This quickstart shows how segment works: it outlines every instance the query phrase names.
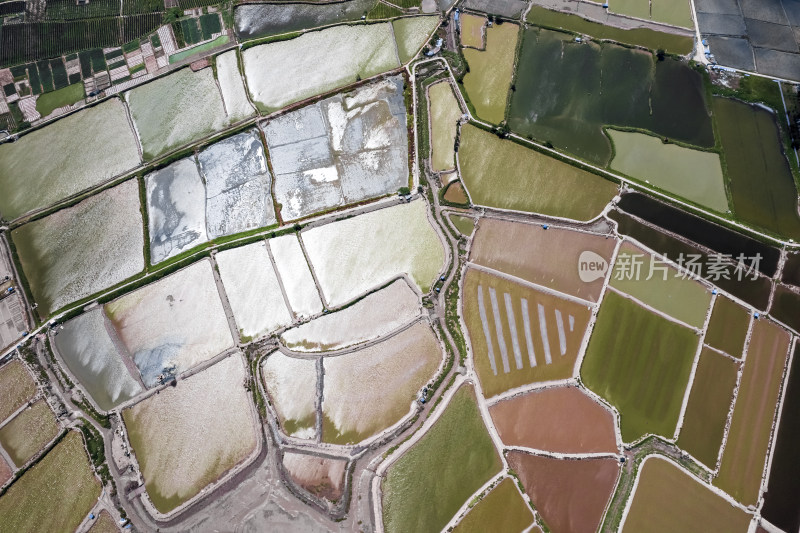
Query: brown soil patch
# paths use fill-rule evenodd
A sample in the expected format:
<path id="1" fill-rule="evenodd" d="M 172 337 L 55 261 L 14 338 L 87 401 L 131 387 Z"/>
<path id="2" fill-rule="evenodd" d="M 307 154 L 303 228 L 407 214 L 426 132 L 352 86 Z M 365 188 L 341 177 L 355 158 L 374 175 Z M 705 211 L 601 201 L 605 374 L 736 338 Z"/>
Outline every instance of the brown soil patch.
<path id="1" fill-rule="evenodd" d="M 502 441 L 507 445 L 520 446 L 560 453 L 617 453 L 617 447 L 614 426 L 615 422 L 612 413 L 593 400 L 577 387 L 560 387 L 531 392 L 523 396 L 500 402 L 490 407 L 490 413 Z"/>
<path id="2" fill-rule="evenodd" d="M 444 195 L 444 200 L 451 203 L 460 205 L 469 204 L 469 200 L 461 183 L 457 181 L 450 184 L 447 188 Z"/>
<path id="3" fill-rule="evenodd" d="M 615 239 L 564 229 L 550 228 L 545 230 L 539 225 L 528 224 L 483 218 L 480 223 L 471 248 L 470 260 L 475 263 L 492 268 L 541 285 L 594 302 L 598 301 L 603 282 L 603 277 L 588 283 L 581 281 L 578 270 L 579 257 L 583 251 L 593 251 L 609 262 L 616 244 Z"/>
<path id="4" fill-rule="evenodd" d="M 472 344 L 475 367 L 481 381 L 486 397 L 491 397 L 511 388 L 531 383 L 570 378 L 573 374 L 578 352 L 586 330 L 591 311 L 589 307 L 518 284 L 495 275 L 469 268 L 464 281 L 464 316 Z M 491 290 L 495 291 L 501 338 L 498 334 L 491 297 Z M 480 309 L 479 288 L 483 298 L 486 328 L 481 317 Z M 512 313 L 508 313 L 505 295 L 509 294 Z M 527 322 L 525 318 L 523 298 L 527 303 Z M 528 331 L 534 358 L 530 357 Z M 503 359 L 503 345 L 506 352 L 507 367 Z M 519 362 L 515 354 L 518 348 L 521 356 Z M 513 315 L 513 329 L 509 319 Z M 493 355 L 494 369 L 491 363 Z"/>
<path id="5" fill-rule="evenodd" d="M 594 533 L 599 527 L 607 504 L 613 492 L 620 468 L 616 459 L 595 459 L 565 460 L 531 455 L 521 452 L 511 451 L 507 456 L 510 467 L 516 471 L 535 507 L 551 531 L 577 533 L 581 532 Z"/>
<path id="6" fill-rule="evenodd" d="M 285 452 L 283 459 L 283 464 L 292 480 L 304 489 L 316 496 L 332 501 L 336 501 L 340 499 L 343 493 L 344 485 L 344 475 L 347 464 L 345 460 L 334 459 L 291 452 Z"/>

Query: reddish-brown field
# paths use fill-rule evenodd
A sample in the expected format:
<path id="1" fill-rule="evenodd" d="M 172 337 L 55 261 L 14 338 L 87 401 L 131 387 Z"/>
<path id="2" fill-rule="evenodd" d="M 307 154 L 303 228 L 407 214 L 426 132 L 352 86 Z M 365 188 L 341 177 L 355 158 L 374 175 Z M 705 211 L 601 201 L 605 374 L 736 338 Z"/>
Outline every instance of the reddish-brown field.
<path id="1" fill-rule="evenodd" d="M 447 188 L 444 195 L 444 200 L 451 203 L 461 205 L 468 204 L 469 200 L 461 183 L 457 181 L 450 184 Z"/>
<path id="2" fill-rule="evenodd" d="M 541 390 L 500 402 L 490 407 L 490 413 L 501 439 L 506 445 L 526 447 L 560 453 L 617 453 L 613 414 L 594 401 L 578 388 L 569 386 Z"/>
<path id="3" fill-rule="evenodd" d="M 306 490 L 316 496 L 325 498 L 331 501 L 335 501 L 342 497 L 344 486 L 344 475 L 347 463 L 345 460 L 321 457 L 299 453 L 285 452 L 283 459 L 283 464 L 292 480 Z"/>
<path id="4" fill-rule="evenodd" d="M 758 499 L 762 475 L 767 455 L 772 424 L 777 408 L 781 381 L 790 343 L 790 335 L 777 325 L 763 318 L 755 322 L 746 358 L 739 391 L 736 400 L 730 429 L 721 462 L 719 475 L 713 483 L 725 491 L 745 505 L 755 505 Z"/>
<path id="5" fill-rule="evenodd" d="M 487 398 L 512 388 L 531 383 L 569 378 L 573 376 L 575 363 L 590 317 L 590 307 L 563 299 L 476 269 L 468 269 L 464 283 L 464 316 L 472 344 L 475 367 Z"/>
<path id="6" fill-rule="evenodd" d="M 607 504 L 614 490 L 619 472 L 618 460 L 612 458 L 571 460 L 558 459 L 532 455 L 521 452 L 511 451 L 507 456 L 509 466 L 517 472 L 526 492 L 530 497 L 535 507 L 550 530 L 555 532 L 594 533 L 600 525 Z"/>
<path id="7" fill-rule="evenodd" d="M 470 254 L 471 261 L 556 290 L 594 302 L 598 300 L 603 282 L 603 277 L 588 283 L 581 281 L 578 272 L 578 264 L 582 251 L 592 251 L 609 263 L 616 244 L 616 239 L 564 229 L 550 228 L 546 231 L 539 225 L 528 224 L 483 218 L 474 239 Z"/>

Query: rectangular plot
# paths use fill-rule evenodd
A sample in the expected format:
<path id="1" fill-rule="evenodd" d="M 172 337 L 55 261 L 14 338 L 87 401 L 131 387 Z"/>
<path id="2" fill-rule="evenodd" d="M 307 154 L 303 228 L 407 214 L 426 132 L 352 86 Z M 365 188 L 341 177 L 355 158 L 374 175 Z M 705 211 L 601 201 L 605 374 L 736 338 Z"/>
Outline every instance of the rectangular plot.
<path id="1" fill-rule="evenodd" d="M 520 347 L 519 339 L 517 331 L 513 308 L 512 299 L 509 293 L 504 293 L 505 306 L 506 314 L 509 325 L 516 365 L 518 370 L 522 368 L 522 357 Z"/>
<path id="2" fill-rule="evenodd" d="M 489 288 L 490 299 L 491 301 L 494 321 L 498 344 L 500 349 L 504 372 L 509 373 L 510 369 L 508 358 L 507 347 L 505 340 L 506 335 L 504 334 L 503 327 L 503 322 L 499 310 L 496 296 L 496 292 L 494 288 Z"/>
<path id="3" fill-rule="evenodd" d="M 610 285 L 628 294 L 654 308 L 692 326 L 699 328 L 703 326 L 711 300 L 711 293 L 698 281 L 682 277 L 678 270 L 668 265 L 658 256 L 654 257 L 626 241 L 620 249 L 615 266 L 610 279 Z"/>
<path id="4" fill-rule="evenodd" d="M 479 314 L 487 347 L 490 366 L 494 375 L 497 375 L 497 370 L 492 338 L 491 331 L 488 322 L 486 311 L 482 286 L 478 286 L 477 295 L 478 300 Z M 527 312 L 526 314 L 526 330 L 529 338 L 529 326 L 527 322 Z"/>
<path id="5" fill-rule="evenodd" d="M 715 469 L 721 443 L 736 384 L 739 365 L 734 361 L 705 347 L 701 354 L 689 398 L 683 423 L 677 444 L 711 469 Z"/>
<path id="6" fill-rule="evenodd" d="M 734 357 L 739 358 L 743 357 L 743 349 L 750 319 L 750 314 L 748 310 L 726 297 L 717 296 L 705 337 L 705 343 Z"/>
<path id="7" fill-rule="evenodd" d="M 755 505 L 758 498 L 762 475 L 767 455 L 772 424 L 776 410 L 785 361 L 788 355 L 790 337 L 788 333 L 767 320 L 761 319 L 754 324 L 732 420 L 720 467 L 719 476 L 714 480 L 714 484 L 727 492 L 737 500 L 746 505 Z"/>
<path id="8" fill-rule="evenodd" d="M 649 432 L 671 438 L 674 434 L 698 344 L 698 338 L 693 330 L 679 325 L 638 305 L 633 301 L 614 292 L 608 292 L 600 309 L 580 372 L 585 385 L 617 408 L 620 413 L 620 428 L 623 442 L 632 442 Z"/>
<path id="9" fill-rule="evenodd" d="M 521 305 L 524 327 L 526 341 L 526 345 L 528 352 L 530 366 L 534 368 L 537 364 L 533 345 L 530 322 L 528 303 L 527 299 L 523 298 L 521 300 Z"/>
<path id="10" fill-rule="evenodd" d="M 292 234 L 272 239 L 268 242 L 275 262 L 276 268 L 281 280 L 292 310 L 298 316 L 311 316 L 322 311 L 323 306 L 308 264 L 296 235 Z"/>
<path id="11" fill-rule="evenodd" d="M 543 229 L 540 225 L 515 222 L 483 217 L 480 221 L 470 251 L 470 261 L 512 275 L 543 286 L 593 302 L 598 300 L 605 276 L 600 270 L 596 279 L 589 281 L 582 281 L 578 267 L 584 252 L 592 252 L 606 262 L 610 261 L 617 241 L 608 237 L 558 228 Z"/>

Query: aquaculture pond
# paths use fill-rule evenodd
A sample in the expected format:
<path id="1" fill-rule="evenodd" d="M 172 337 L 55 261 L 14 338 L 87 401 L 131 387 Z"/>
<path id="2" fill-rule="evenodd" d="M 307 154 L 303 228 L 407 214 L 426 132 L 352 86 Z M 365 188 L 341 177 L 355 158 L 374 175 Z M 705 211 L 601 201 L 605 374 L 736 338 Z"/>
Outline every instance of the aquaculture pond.
<path id="1" fill-rule="evenodd" d="M 760 107 L 743 103 L 735 100 L 716 97 L 712 104 L 725 156 L 735 216 L 740 220 L 782 236 L 800 239 L 800 216 L 798 212 L 797 189 L 787 160 L 782 149 L 782 143 L 774 114 Z"/>
<path id="2" fill-rule="evenodd" d="M 375 3 L 375 0 L 354 0 L 346 2 L 323 4 L 288 3 L 246 4 L 237 6 L 234 13 L 235 31 L 241 40 L 247 40 L 294 32 L 311 28 L 342 22 L 358 20 L 370 10 Z"/>
<path id="3" fill-rule="evenodd" d="M 701 75 L 681 62 L 670 59 L 659 61 L 650 53 L 607 43 L 602 45 L 592 42 L 577 43 L 571 34 L 531 27 L 523 32 L 523 41 L 507 120 L 512 130 L 558 147 L 595 163 L 607 164 L 612 156 L 612 146 L 603 131 L 604 126 L 628 127 L 649 130 L 658 135 L 703 147 L 714 146 L 714 138 Z"/>

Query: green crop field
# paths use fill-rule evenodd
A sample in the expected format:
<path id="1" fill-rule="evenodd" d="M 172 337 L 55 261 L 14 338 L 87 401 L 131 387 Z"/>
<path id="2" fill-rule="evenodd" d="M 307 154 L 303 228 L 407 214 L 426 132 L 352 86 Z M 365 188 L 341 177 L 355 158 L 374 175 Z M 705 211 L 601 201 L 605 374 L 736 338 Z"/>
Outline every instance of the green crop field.
<path id="1" fill-rule="evenodd" d="M 693 331 L 674 323 L 639 306 L 634 302 L 613 292 L 608 292 L 602 304 L 581 370 L 582 381 L 593 391 L 608 401 L 619 410 L 623 442 L 631 442 L 648 433 L 660 435 L 671 438 L 674 433 L 698 343 L 697 337 Z"/>
<path id="2" fill-rule="evenodd" d="M 459 156 L 462 178 L 473 202 L 480 205 L 530 212 L 579 220 L 588 220 L 597 216 L 618 191 L 615 184 L 600 177 L 508 140 L 501 140 L 495 135 L 470 125 L 462 126 Z M 534 189 L 537 194 L 530 194 Z"/>
<path id="3" fill-rule="evenodd" d="M 84 98 L 84 87 L 82 83 L 77 83 L 61 89 L 41 95 L 36 102 L 36 109 L 44 118 L 52 113 L 57 108 L 74 104 Z"/>
<path id="4" fill-rule="evenodd" d="M 519 25 L 507 23 L 486 28 L 486 42 L 485 51 L 467 48 L 462 51 L 470 70 L 465 76 L 463 81 L 465 90 L 476 111 L 477 116 L 486 121 L 497 124 L 504 120 L 510 84 L 512 79 L 516 47 L 519 31 Z"/>
<path id="5" fill-rule="evenodd" d="M 72 431 L 39 462 L 14 483 L 0 499 L 0 532 L 16 533 L 50 531 L 74 531 L 89 512 L 101 494 L 101 485 L 94 475 L 79 432 Z"/>
<path id="6" fill-rule="evenodd" d="M 693 48 L 693 38 L 655 31 L 647 28 L 623 29 L 602 24 L 588 20 L 576 15 L 549 10 L 540 6 L 533 5 L 526 18 L 527 22 L 545 27 L 565 30 L 591 36 L 597 39 L 614 41 L 625 44 L 645 47 L 651 50 L 663 49 L 668 53 L 683 55 L 690 53 Z"/>
<path id="7" fill-rule="evenodd" d="M 468 498 L 472 494 L 501 469 L 501 462 L 480 416 L 473 389 L 465 384 L 454 395 L 439 419 L 420 440 L 389 468 L 383 483 L 383 498 L 384 524 L 387 532 L 412 531 L 418 533 L 440 531 Z"/>
<path id="8" fill-rule="evenodd" d="M 734 357 L 741 358 L 743 354 L 743 348 L 751 315 L 747 309 L 727 298 L 721 296 L 716 299 L 705 337 L 705 343 Z"/>
<path id="9" fill-rule="evenodd" d="M 519 493 L 512 478 L 506 478 L 478 503 L 454 529 L 454 533 L 480 533 L 491 530 L 501 532 L 522 532 L 533 523 L 533 516 L 530 509 Z"/>
<path id="10" fill-rule="evenodd" d="M 640 133 L 611 130 L 608 133 L 614 145 L 615 154 L 610 164 L 611 168 L 640 181 L 648 183 L 675 195 L 724 214 L 729 209 L 720 159 L 717 153 L 689 149 L 675 144 L 666 144 L 661 139 Z"/>
<path id="11" fill-rule="evenodd" d="M 797 211 L 797 191 L 788 161 L 782 151 L 782 145 L 774 116 L 766 110 L 731 99 L 715 97 L 713 101 L 713 109 L 725 157 L 732 198 L 734 213 L 738 219 L 785 237 L 800 239 L 800 216 Z"/>
<path id="12" fill-rule="evenodd" d="M 687 278 L 683 279 L 675 268 L 668 267 L 658 258 L 654 258 L 640 249 L 626 242 L 621 248 L 610 281 L 611 285 L 648 305 L 681 321 L 698 328 L 703 326 L 711 300 L 711 294 L 701 283 Z M 641 269 L 636 273 L 635 268 Z M 627 279 L 630 274 L 631 279 Z"/>
<path id="13" fill-rule="evenodd" d="M 743 533 L 747 531 L 752 517 L 744 511 L 733 506 L 673 463 L 659 457 L 648 457 L 641 468 L 639 482 L 623 528 L 623 533 L 634 533 L 645 531 L 652 533 L 671 533 L 681 531 Z"/>
<path id="14" fill-rule="evenodd" d="M 711 469 L 715 468 L 727 418 L 731 405 L 739 366 L 736 362 L 705 347 L 700 357 L 677 445 L 691 454 Z"/>

